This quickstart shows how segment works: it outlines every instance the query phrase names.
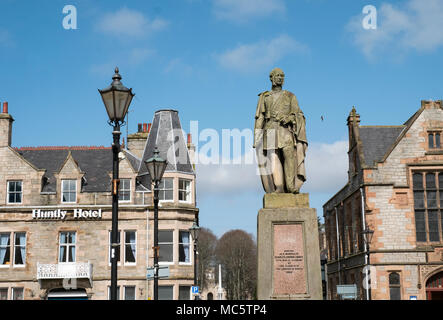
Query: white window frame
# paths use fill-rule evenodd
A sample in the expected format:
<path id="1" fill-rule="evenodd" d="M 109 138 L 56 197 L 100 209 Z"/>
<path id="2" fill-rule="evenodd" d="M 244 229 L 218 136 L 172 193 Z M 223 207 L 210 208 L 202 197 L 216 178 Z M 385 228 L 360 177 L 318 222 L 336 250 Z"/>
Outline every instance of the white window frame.
<path id="1" fill-rule="evenodd" d="M 14 251 L 11 249 L 13 242 L 11 240 L 11 232 L 0 232 L 1 235 L 8 235 L 9 237 L 9 245 L 1 245 L 1 243 L 0 242 L 0 247 L 6 248 L 6 251 L 9 246 L 9 264 L 0 264 L 0 268 L 10 268 L 12 264 L 11 257 L 11 251 Z"/>
<path id="2" fill-rule="evenodd" d="M 192 265 L 193 260 L 191 252 L 191 233 L 187 230 L 179 230 L 178 233 L 178 242 L 177 240 L 178 245 L 177 250 L 178 248 L 178 261 L 180 265 Z M 180 232 L 187 232 L 189 236 L 188 238 L 189 240 L 188 244 L 189 258 L 189 262 L 186 262 L 180 261 L 180 245 L 181 245 L 186 243 L 180 242 Z"/>
<path id="3" fill-rule="evenodd" d="M 109 230 L 108 235 L 109 233 L 109 238 L 108 245 L 109 243 L 108 258 L 109 264 L 107 265 L 111 266 L 112 265 L 111 256 L 111 244 L 112 238 L 111 240 L 112 230 Z M 122 253 L 121 246 L 121 238 L 122 240 L 121 233 L 123 231 L 119 230 L 118 231 L 117 233 L 119 238 L 117 238 L 117 240 L 120 239 L 118 243 L 119 243 L 120 255 L 119 259 L 120 258 L 117 262 L 117 265 L 120 266 L 121 264 Z"/>
<path id="4" fill-rule="evenodd" d="M 119 191 L 119 203 L 127 203 L 131 202 L 131 193 L 132 179 L 128 178 L 120 178 Z M 128 192 L 129 194 L 129 199 L 127 200 L 121 200 L 120 198 L 120 194 L 123 192 Z M 123 181 L 128 181 L 129 183 L 129 189 L 123 189 Z"/>
<path id="5" fill-rule="evenodd" d="M 61 182 L 61 202 L 64 203 L 68 204 L 71 203 L 77 203 L 77 180 L 75 179 L 62 179 Z M 64 183 L 67 182 L 72 182 L 70 181 L 74 181 L 75 189 L 75 200 L 73 201 L 65 201 L 63 200 L 64 188 Z M 67 191 L 70 193 L 72 193 L 72 191 Z"/>
<path id="6" fill-rule="evenodd" d="M 179 202 L 184 203 L 192 203 L 192 181 L 191 179 L 179 178 L 178 192 L 178 196 Z M 180 189 L 180 183 L 182 181 L 190 183 L 188 189 Z M 188 200 L 180 200 L 180 193 L 184 191 L 187 196 Z"/>
<path id="7" fill-rule="evenodd" d="M 11 181 L 7 181 L 7 204 L 22 204 L 23 202 L 23 181 L 21 180 L 9 180 Z M 10 193 L 18 194 L 19 193 L 21 195 L 20 198 L 21 201 L 19 202 L 9 202 L 9 197 Z M 17 183 L 18 181 L 21 185 L 21 191 L 19 192 L 13 191 L 12 193 L 10 190 L 10 183 Z"/>
<path id="8" fill-rule="evenodd" d="M 137 231 L 135 230 L 124 230 L 123 234 L 124 236 L 124 242 L 123 246 L 124 250 L 124 265 L 136 265 L 137 263 Z M 126 245 L 130 245 L 130 243 L 126 243 L 126 234 L 127 232 L 131 232 L 135 233 L 135 262 L 127 262 L 126 259 Z"/>
<path id="9" fill-rule="evenodd" d="M 11 290 L 12 288 L 11 296 L 11 300 L 15 300 L 19 301 L 20 300 L 24 300 L 24 287 L 12 287 Z M 16 289 L 17 290 L 21 290 L 22 298 L 23 299 L 14 299 Z"/>
<path id="10" fill-rule="evenodd" d="M 174 185 L 175 179 L 172 177 L 163 177 L 162 180 L 163 183 L 165 183 L 165 180 L 172 180 L 172 189 L 160 189 L 160 183 L 159 186 L 159 203 L 163 203 L 174 202 L 175 194 L 174 189 Z M 162 200 L 160 198 L 160 191 L 170 191 L 168 190 L 172 190 L 172 199 Z"/>
<path id="11" fill-rule="evenodd" d="M 174 230 L 166 229 L 164 230 L 160 230 L 158 231 L 167 232 L 171 232 L 172 235 L 172 261 L 158 261 L 159 265 L 170 265 L 174 264 L 174 254 L 175 248 L 174 244 L 175 244 L 174 238 L 174 234 L 175 234 Z M 160 242 L 160 240 L 158 244 L 160 248 L 160 244 L 171 244 L 170 242 Z"/>
<path id="12" fill-rule="evenodd" d="M 172 288 L 172 299 L 170 300 L 174 300 L 174 288 L 175 286 L 171 284 L 166 284 L 164 285 L 159 285 L 159 287 L 166 287 L 170 288 L 168 287 Z"/>
<path id="13" fill-rule="evenodd" d="M 137 300 L 136 290 L 136 286 L 134 285 L 126 285 L 124 286 L 123 299 L 126 300 L 131 301 L 128 299 L 126 299 L 126 290 L 129 288 L 133 288 L 134 290 L 134 300 Z"/>
<path id="14" fill-rule="evenodd" d="M 20 232 L 14 232 L 13 235 L 13 245 L 14 247 L 12 261 L 13 267 L 15 267 L 22 268 L 26 266 L 27 245 L 27 233 L 23 231 L 22 232 L 18 231 Z M 25 248 L 25 253 L 23 258 L 24 262 L 23 264 L 16 264 L 15 261 L 16 249 L 20 250 L 21 246 Z M 25 241 L 24 245 L 17 245 L 16 242 L 16 238 L 17 234 L 25 234 Z"/>
<path id="15" fill-rule="evenodd" d="M 77 243 L 78 241 L 77 236 L 77 232 L 75 231 L 60 231 L 59 234 L 59 239 L 58 258 L 58 263 L 62 263 L 60 264 L 67 263 L 75 263 L 77 259 L 76 260 L 77 252 Z M 70 247 L 74 247 L 74 254 L 73 261 L 60 261 L 60 251 L 62 246 L 65 246 L 66 248 L 66 260 L 69 260 L 69 249 Z M 64 233 L 71 233 L 75 234 L 75 241 L 73 244 L 71 243 L 62 244 L 61 241 L 61 234 Z"/>

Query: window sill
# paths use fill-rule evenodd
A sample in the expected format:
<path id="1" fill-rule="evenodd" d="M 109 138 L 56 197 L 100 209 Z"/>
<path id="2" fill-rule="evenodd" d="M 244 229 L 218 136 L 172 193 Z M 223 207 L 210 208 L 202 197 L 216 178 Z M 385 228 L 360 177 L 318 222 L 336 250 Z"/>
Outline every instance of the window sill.
<path id="1" fill-rule="evenodd" d="M 17 269 L 24 268 L 27 266 L 23 264 L 24 265 L 13 265 L 13 268 L 19 268 Z"/>
<path id="2" fill-rule="evenodd" d="M 426 151 L 425 154 L 426 155 L 443 155 L 443 149 L 430 149 Z"/>
<path id="3" fill-rule="evenodd" d="M 12 266 L 8 264 L 9 265 L 0 265 L 0 268 L 4 269 L 9 268 Z"/>
<path id="4" fill-rule="evenodd" d="M 192 262 L 179 262 L 179 265 L 182 266 L 192 266 Z"/>
<path id="5" fill-rule="evenodd" d="M 137 265 L 137 263 L 124 263 L 124 266 L 127 267 L 136 267 Z"/>
<path id="6" fill-rule="evenodd" d="M 172 265 L 175 263 L 173 262 L 158 262 L 159 265 Z"/>

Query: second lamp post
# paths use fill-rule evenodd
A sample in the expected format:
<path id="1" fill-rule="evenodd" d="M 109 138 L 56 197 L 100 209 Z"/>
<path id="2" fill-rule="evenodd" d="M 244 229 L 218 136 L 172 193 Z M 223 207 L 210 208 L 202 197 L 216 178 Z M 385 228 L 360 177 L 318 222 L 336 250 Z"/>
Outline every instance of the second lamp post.
<path id="1" fill-rule="evenodd" d="M 154 300 L 158 300 L 158 278 L 159 266 L 158 261 L 159 257 L 158 234 L 158 214 L 159 192 L 159 185 L 162 179 L 165 170 L 167 166 L 167 161 L 163 159 L 159 156 L 159 152 L 157 147 L 155 147 L 154 156 L 151 158 L 145 161 L 146 166 L 150 175 L 151 179 L 154 184 L 154 244 L 153 248 L 154 262 Z"/>

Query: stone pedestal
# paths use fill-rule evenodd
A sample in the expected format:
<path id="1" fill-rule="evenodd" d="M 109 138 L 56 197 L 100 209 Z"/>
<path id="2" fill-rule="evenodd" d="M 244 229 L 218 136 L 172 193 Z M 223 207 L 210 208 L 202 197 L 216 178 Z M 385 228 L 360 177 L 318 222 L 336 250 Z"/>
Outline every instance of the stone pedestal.
<path id="1" fill-rule="evenodd" d="M 273 299 L 286 300 L 322 300 L 321 268 L 320 261 L 318 228 L 316 210 L 309 207 L 309 194 L 265 194 L 263 202 L 263 208 L 259 211 L 257 220 L 258 270 L 257 296 L 259 300 L 269 300 Z"/>

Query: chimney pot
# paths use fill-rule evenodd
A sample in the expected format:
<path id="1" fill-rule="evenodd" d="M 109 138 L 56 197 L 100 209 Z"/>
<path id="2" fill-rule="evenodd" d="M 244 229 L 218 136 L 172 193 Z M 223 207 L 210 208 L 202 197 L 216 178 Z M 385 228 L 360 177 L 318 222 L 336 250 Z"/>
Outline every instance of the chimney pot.
<path id="1" fill-rule="evenodd" d="M 148 126 L 147 132 L 150 133 L 151 129 L 152 123 L 149 123 Z"/>
<path id="2" fill-rule="evenodd" d="M 8 102 L 4 102 L 3 105 L 3 113 L 7 114 L 8 112 Z"/>
<path id="3" fill-rule="evenodd" d="M 138 131 L 139 133 L 142 132 L 142 125 L 140 122 L 138 125 Z"/>
<path id="4" fill-rule="evenodd" d="M 188 132 L 187 139 L 187 143 L 190 144 L 192 143 L 192 135 L 189 133 Z"/>
<path id="5" fill-rule="evenodd" d="M 147 124 L 145 123 L 143 123 L 143 132 L 147 132 Z"/>

